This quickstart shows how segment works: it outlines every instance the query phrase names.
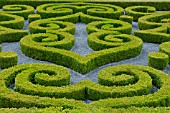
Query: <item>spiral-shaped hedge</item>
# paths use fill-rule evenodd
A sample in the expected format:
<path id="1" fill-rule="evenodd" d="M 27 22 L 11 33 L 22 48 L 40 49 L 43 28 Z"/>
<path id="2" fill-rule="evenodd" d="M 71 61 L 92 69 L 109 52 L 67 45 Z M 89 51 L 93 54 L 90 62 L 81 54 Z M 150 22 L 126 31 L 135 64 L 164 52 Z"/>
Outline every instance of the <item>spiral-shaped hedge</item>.
<path id="1" fill-rule="evenodd" d="M 150 6 L 129 6 L 131 7 L 127 7 L 125 10 L 125 14 L 131 16 L 132 16 L 134 21 L 138 21 L 139 18 L 143 16 L 149 15 L 155 12 L 156 10 L 154 7 Z"/>
<path id="2" fill-rule="evenodd" d="M 14 15 L 5 13 L 6 12 L 0 12 L 0 26 L 2 26 L 15 29 L 22 29 L 24 25 L 24 18 L 19 16 Z"/>
<path id="3" fill-rule="evenodd" d="M 52 30 L 56 31 L 67 32 L 73 34 L 75 33 L 75 26 L 74 24 L 70 22 L 54 21 L 48 19 L 44 19 L 44 20 L 37 21 L 30 23 L 29 27 L 30 33 L 35 33 L 33 34 L 38 33 L 46 33 L 47 30 Z"/>
<path id="4" fill-rule="evenodd" d="M 90 47 L 95 50 L 101 50 L 92 53 L 84 57 L 80 55 L 73 52 L 69 51 L 72 47 L 74 43 L 74 36 L 68 33 L 64 32 L 59 32 L 52 30 L 48 30 L 50 31 L 46 31 L 51 34 L 34 34 L 23 37 L 20 41 L 21 50 L 25 55 L 36 59 L 45 60 L 61 65 L 68 67 L 74 70 L 84 74 L 98 67 L 111 62 L 119 61 L 134 57 L 140 54 L 142 48 L 142 44 L 143 44 L 142 40 L 137 37 L 125 34 L 121 34 L 117 32 L 115 34 L 111 31 L 99 32 L 95 32 L 90 34 L 88 40 Z M 112 36 L 115 37 L 114 39 L 118 41 L 119 42 L 103 42 L 99 40 L 100 37 L 104 38 L 106 35 L 106 40 L 112 40 Z M 95 45 L 95 41 L 100 43 L 96 44 Z M 56 36 L 56 34 L 58 37 L 58 42 Z M 93 37 L 97 37 L 94 40 Z M 107 50 L 105 49 L 108 48 Z"/>
<path id="5" fill-rule="evenodd" d="M 160 43 L 159 50 L 159 51 L 164 53 L 168 55 L 169 57 L 169 62 L 170 60 L 170 42 L 165 42 L 161 44 Z"/>
<path id="6" fill-rule="evenodd" d="M 110 48 L 114 48 L 122 46 L 123 48 L 123 46 L 127 47 L 127 45 L 130 45 L 130 48 L 136 49 L 138 48 L 138 50 L 134 51 L 133 55 L 134 54 L 136 53 L 134 52 L 140 51 L 140 46 L 142 43 L 142 41 L 138 38 L 134 36 L 125 34 L 121 34 L 121 33 L 114 31 L 116 32 L 112 31 L 102 31 L 98 32 L 95 32 L 89 35 L 88 38 L 88 44 L 92 49 L 96 51 L 97 50 L 107 49 Z M 133 45 L 138 44 L 138 46 L 137 48 Z"/>
<path id="7" fill-rule="evenodd" d="M 4 70 L 0 74 L 0 86 L 1 90 L 0 95 L 0 107 L 28 107 L 38 107 L 42 108 L 47 107 L 60 107 L 64 109 L 76 110 L 94 108 L 99 109 L 106 108 L 110 109 L 114 108 L 135 106 L 138 107 L 146 106 L 151 107 L 160 107 L 169 106 L 170 95 L 169 87 L 170 89 L 170 79 L 168 75 L 161 71 L 145 66 L 123 65 L 115 66 L 106 68 L 100 71 L 98 77 L 99 84 L 92 82 L 88 80 L 84 80 L 78 83 L 70 85 L 70 72 L 65 68 L 61 66 L 57 66 L 50 64 L 23 64 Z M 98 100 L 100 101 L 95 101 L 89 104 L 86 104 L 81 101 L 85 99 Z M 150 94 L 152 88 L 152 84 L 159 88 L 157 92 Z M 16 85 L 15 86 L 14 90 L 7 88 L 12 84 Z M 45 80 L 44 84 L 41 82 Z M 52 84 L 56 82 L 58 84 Z"/>
<path id="8" fill-rule="evenodd" d="M 24 19 L 28 19 L 28 15 L 31 14 L 35 13 L 34 12 L 34 8 L 32 6 L 26 5 L 6 5 L 2 7 L 2 10 L 7 13 L 16 15 L 24 17 Z"/>
<path id="9" fill-rule="evenodd" d="M 135 36 L 137 36 L 143 40 L 143 41 L 147 42 L 160 43 L 170 41 L 170 37 L 169 33 L 170 29 L 169 25 L 170 25 L 169 21 L 168 21 L 170 17 L 170 12 L 162 12 L 160 13 L 156 13 L 146 16 L 139 18 L 138 23 L 139 29 L 142 29 L 140 30 L 134 31 Z"/>
<path id="10" fill-rule="evenodd" d="M 44 4 L 37 7 L 37 13 L 41 15 L 42 18 L 48 18 L 53 17 L 64 16 L 72 14 L 79 12 L 82 12 L 89 15 L 94 16 L 106 18 L 110 18 L 119 19 L 120 14 L 121 15 L 123 15 L 124 11 L 123 8 L 119 7 L 119 6 L 104 4 L 99 4 L 83 3 L 63 3 L 57 4 L 59 3 L 55 3 L 51 4 Z"/>
<path id="11" fill-rule="evenodd" d="M 97 21 L 89 23 L 86 27 L 86 30 L 88 34 L 92 33 L 93 32 L 97 32 L 112 31 L 117 31 L 123 34 L 131 34 L 132 29 L 132 25 L 126 22 L 119 20 L 113 20 L 111 21 Z"/>

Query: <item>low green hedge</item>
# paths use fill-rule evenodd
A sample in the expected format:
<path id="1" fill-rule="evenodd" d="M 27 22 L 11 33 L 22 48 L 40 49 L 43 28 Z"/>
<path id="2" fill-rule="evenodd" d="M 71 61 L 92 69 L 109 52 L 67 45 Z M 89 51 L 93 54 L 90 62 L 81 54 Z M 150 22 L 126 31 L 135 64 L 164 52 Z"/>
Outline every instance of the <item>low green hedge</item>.
<path id="1" fill-rule="evenodd" d="M 74 36 L 68 33 L 64 32 L 48 31 L 48 33 L 31 34 L 26 36 L 25 35 L 25 39 L 28 39 L 24 41 L 25 45 L 27 45 L 27 47 L 25 48 L 21 48 L 22 52 L 26 54 L 27 56 L 30 51 L 32 50 L 28 50 L 28 53 L 27 51 L 28 47 L 30 47 L 33 43 L 34 45 L 33 50 L 36 46 L 40 46 L 50 48 L 58 48 L 62 49 L 69 50 L 73 47 L 75 39 L 74 40 Z M 33 52 L 32 54 L 36 59 L 37 57 L 38 59 L 38 56 L 36 57 L 36 53 L 34 54 L 33 54 L 35 51 L 32 51 Z M 44 57 L 48 57 L 48 55 L 46 56 L 41 56 Z M 49 57 L 50 59 L 50 54 Z M 55 57 L 57 56 L 52 56 Z"/>
<path id="2" fill-rule="evenodd" d="M 119 19 L 119 20 L 127 22 L 131 24 L 132 24 L 133 20 L 133 17 L 131 16 L 125 15 L 121 15 Z"/>
<path id="3" fill-rule="evenodd" d="M 3 68 L 1 69 L 11 67 L 17 65 L 18 61 L 18 57 L 17 53 L 13 52 L 0 52 L 0 68 Z"/>
<path id="4" fill-rule="evenodd" d="M 90 34 L 88 37 L 88 43 L 89 47 L 90 47 L 94 50 L 96 51 L 104 49 L 115 48 L 121 46 L 127 45 L 131 45 L 131 48 L 135 48 L 133 46 L 133 43 L 135 46 L 135 42 L 137 45 L 137 42 L 140 46 L 141 41 L 140 39 L 134 36 L 125 34 L 119 34 L 121 33 L 114 31 L 116 32 L 110 31 L 98 31 L 100 32 L 95 32 Z M 140 50 L 140 47 L 137 49 Z M 134 52 L 136 52 L 135 50 Z"/>
<path id="5" fill-rule="evenodd" d="M 153 7 L 149 6 L 130 6 L 132 7 L 127 7 L 125 10 L 125 14 L 131 16 L 132 16 L 134 21 L 138 21 L 139 18 L 143 16 L 149 15 L 155 12 L 157 10 Z"/>
<path id="6" fill-rule="evenodd" d="M 22 29 L 24 25 L 24 18 L 22 17 L 10 14 L 8 14 L 4 12 L 1 11 L 0 14 L 0 26 L 2 26 L 15 29 Z"/>
<path id="7" fill-rule="evenodd" d="M 148 42 L 156 43 L 160 43 L 168 41 L 170 41 L 169 28 L 168 26 L 170 25 L 169 23 L 162 23 L 161 21 L 167 18 L 170 18 L 170 13 L 168 12 L 162 12 L 160 13 L 155 13 L 151 15 L 146 16 L 139 18 L 138 25 L 140 30 L 138 30 L 134 31 L 134 35 L 142 39 L 143 41 Z"/>
<path id="8" fill-rule="evenodd" d="M 132 29 L 132 25 L 126 22 L 119 20 L 114 20 L 110 21 L 97 21 L 89 23 L 86 27 L 86 30 L 88 34 L 95 32 L 99 32 L 110 31 L 117 31 L 123 34 L 131 34 Z"/>
<path id="9" fill-rule="evenodd" d="M 37 7 L 37 13 L 41 15 L 42 18 L 44 18 L 57 17 L 64 16 L 80 12 L 82 12 L 89 15 L 94 16 L 106 18 L 119 19 L 120 15 L 123 15 L 124 11 L 123 8 L 122 8 L 118 6 L 106 4 L 94 4 L 96 5 L 89 3 L 54 3 L 52 4 L 44 4 Z"/>
<path id="10" fill-rule="evenodd" d="M 5 42 L 11 42 L 18 41 L 23 37 L 27 35 L 28 35 L 28 31 L 24 30 L 18 30 L 4 27 L 0 26 L 0 43 Z"/>
<path id="11" fill-rule="evenodd" d="M 76 71 L 84 74 L 100 66 L 108 63 L 113 62 L 119 61 L 134 57 L 140 54 L 142 47 L 143 41 L 138 38 L 133 36 L 130 39 L 134 39 L 134 40 L 121 45 L 117 47 L 110 48 L 103 50 L 94 52 L 84 57 L 80 55 L 70 51 L 66 51 L 68 50 L 72 47 L 73 43 L 70 39 L 74 39 L 75 38 L 71 35 L 67 33 L 63 32 L 51 31 L 47 31 L 47 33 L 52 33 L 57 34 L 62 36 L 62 37 L 67 39 L 67 41 L 63 40 L 58 43 L 51 45 L 51 43 L 44 44 L 38 39 L 42 39 L 43 35 L 47 36 L 47 34 L 34 34 L 23 37 L 20 41 L 20 43 L 21 51 L 27 56 L 37 59 L 49 61 L 54 63 L 68 67 Z M 128 39 L 127 38 L 127 37 L 131 37 L 130 35 L 123 34 L 117 37 Z M 99 33 L 95 33 L 96 36 Z"/>
<path id="12" fill-rule="evenodd" d="M 24 5 L 6 5 L 2 7 L 2 11 L 7 13 L 20 16 L 24 17 L 24 19 L 28 19 L 28 15 L 35 13 L 34 12 L 34 8 L 32 6 Z"/>
<path id="13" fill-rule="evenodd" d="M 47 30 L 51 30 L 63 32 L 67 32 L 73 34 L 75 33 L 75 25 L 72 23 L 69 22 L 55 21 L 50 20 L 52 21 L 48 20 L 50 19 L 47 19 L 43 20 L 35 21 L 29 24 L 29 29 L 31 34 L 40 33 L 46 33 Z"/>
<path id="14" fill-rule="evenodd" d="M 167 64 L 168 66 L 169 59 L 168 55 L 164 54 L 166 53 L 156 52 L 151 52 L 150 54 L 149 52 L 148 59 L 148 65 L 154 68 L 162 70 L 166 68 Z"/>
<path id="15" fill-rule="evenodd" d="M 32 1 L 28 0 L 1 0 L 0 8 L 1 7 L 4 5 L 15 4 L 23 4 L 30 5 L 36 7 L 43 4 L 52 3 L 61 3 L 65 2 L 67 3 L 74 2 L 72 3 L 79 2 L 88 2 L 96 4 L 98 3 L 107 4 L 111 4 L 120 6 L 124 8 L 131 6 L 135 6 L 139 5 L 146 6 L 146 5 L 148 6 L 152 6 L 156 8 L 158 10 L 168 10 L 166 11 L 170 10 L 169 5 L 170 2 L 167 0 L 159 1 L 151 0 L 153 1 L 149 0 L 148 0 L 144 2 L 139 0 L 129 1 L 124 2 L 126 1 L 115 0 L 117 1 L 109 0 L 94 0 L 96 1 L 92 0 L 70 0 L 72 1 L 68 0 L 30 0 Z"/>
<path id="16" fill-rule="evenodd" d="M 32 14 L 28 15 L 28 22 L 30 23 L 37 20 L 41 19 L 41 16 L 38 14 Z"/>
<path id="17" fill-rule="evenodd" d="M 169 62 L 170 60 L 170 42 L 165 42 L 159 45 L 159 51 L 164 53 L 168 55 L 169 57 Z"/>
<path id="18" fill-rule="evenodd" d="M 116 109 L 100 108 L 89 108 L 73 109 L 63 109 L 63 107 L 50 107 L 48 108 L 28 108 L 30 109 L 26 108 L 18 108 L 20 109 L 12 108 L 1 108 L 0 111 L 2 112 L 9 113 L 13 112 L 14 113 L 31 113 L 29 112 L 34 113 L 57 113 L 55 112 L 60 113 L 82 113 L 86 112 L 91 113 L 104 113 L 108 112 L 113 113 L 133 113 L 131 112 L 136 113 L 162 113 L 160 112 L 166 113 L 170 112 L 169 107 L 156 107 L 158 108 L 150 107 L 140 107 L 142 108 L 137 107 L 133 107 L 125 108 Z"/>
<path id="19" fill-rule="evenodd" d="M 118 77 L 123 73 L 129 75 L 135 76 L 139 79 L 134 84 L 122 86 L 105 86 L 101 84 L 97 84 L 88 80 L 84 80 L 76 84 L 57 87 L 51 86 L 45 86 L 45 84 L 40 85 L 35 83 L 34 78 L 38 73 L 44 74 L 48 74 L 48 76 L 55 74 L 62 77 L 64 76 L 59 74 L 69 75 L 66 78 L 70 75 L 69 71 L 65 68 L 60 66 L 56 66 L 51 64 L 25 64 L 21 65 L 6 69 L 0 72 L 0 89 L 1 87 L 0 96 L 0 107 L 28 107 L 26 108 L 33 107 L 37 107 L 41 108 L 53 106 L 54 107 L 61 107 L 64 109 L 81 109 L 88 108 L 86 109 L 95 108 L 99 109 L 102 108 L 110 109 L 113 108 L 122 108 L 122 107 L 126 108 L 132 106 L 140 107 L 144 106 L 153 107 L 162 107 L 169 106 L 170 96 L 169 97 L 170 91 L 166 89 L 170 89 L 170 79 L 168 75 L 161 71 L 145 66 L 123 65 L 109 67 L 99 72 L 100 78 L 102 74 L 106 73 L 107 74 L 112 74 L 116 73 Z M 87 99 L 98 100 L 100 101 L 95 101 L 89 104 L 86 104 L 80 101 L 72 99 Z M 159 88 L 159 90 L 153 94 L 148 94 L 151 88 L 152 84 Z M 8 87 L 15 82 L 16 91 L 9 90 Z M 102 78 L 108 78 L 103 76 Z M 100 81 L 104 81 L 101 78 Z M 120 98 L 114 98 L 118 96 Z"/>

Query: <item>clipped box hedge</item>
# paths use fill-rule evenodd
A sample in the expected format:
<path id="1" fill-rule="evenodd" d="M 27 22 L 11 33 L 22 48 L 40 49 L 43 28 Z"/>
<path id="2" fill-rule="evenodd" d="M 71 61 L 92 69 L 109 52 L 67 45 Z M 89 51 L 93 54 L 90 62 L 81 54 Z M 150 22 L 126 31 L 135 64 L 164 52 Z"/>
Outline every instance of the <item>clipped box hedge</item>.
<path id="1" fill-rule="evenodd" d="M 134 21 L 138 21 L 139 18 L 143 16 L 149 15 L 155 12 L 157 10 L 153 7 L 149 6 L 130 6 L 132 7 L 127 7 L 125 10 L 125 14 L 131 16 L 132 16 Z"/>
<path id="2" fill-rule="evenodd" d="M 17 53 L 13 52 L 0 52 L 0 68 L 3 68 L 1 69 L 11 67 L 17 65 L 18 61 L 18 57 Z"/>
<path id="3" fill-rule="evenodd" d="M 17 15 L 23 17 L 25 18 L 23 19 L 28 19 L 28 15 L 29 15 L 34 13 L 34 8 L 32 6 L 24 5 L 6 5 L 2 7 L 2 11 L 10 14 Z"/>
<path id="4" fill-rule="evenodd" d="M 151 52 L 150 54 L 149 52 L 148 59 L 148 65 L 154 68 L 162 70 L 166 68 L 167 64 L 168 66 L 169 59 L 168 55 L 164 54 L 166 53 L 156 52 Z"/>
<path id="5" fill-rule="evenodd" d="M 41 16 L 38 14 L 32 14 L 28 15 L 28 22 L 30 23 L 37 20 L 41 19 Z"/>

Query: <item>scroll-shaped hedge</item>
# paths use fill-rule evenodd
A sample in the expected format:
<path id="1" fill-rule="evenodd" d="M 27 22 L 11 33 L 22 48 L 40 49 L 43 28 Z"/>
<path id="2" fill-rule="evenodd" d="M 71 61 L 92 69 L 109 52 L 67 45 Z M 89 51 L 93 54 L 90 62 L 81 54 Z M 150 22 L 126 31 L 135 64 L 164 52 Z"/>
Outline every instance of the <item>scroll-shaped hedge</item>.
<path id="1" fill-rule="evenodd" d="M 110 21 L 97 21 L 89 23 L 86 27 L 86 30 L 88 34 L 92 33 L 93 32 L 97 32 L 112 31 L 117 31 L 123 34 L 131 34 L 132 29 L 132 25 L 126 22 L 119 20 L 112 20 Z"/>
<path id="2" fill-rule="evenodd" d="M 115 48 L 121 46 L 131 45 L 132 49 L 133 48 L 133 44 L 138 43 L 140 45 L 141 41 L 140 39 L 134 36 L 125 34 L 122 34 L 116 31 L 101 31 L 99 32 L 95 32 L 89 35 L 88 38 L 88 43 L 89 47 L 90 47 L 94 50 L 96 51 L 104 49 Z M 134 51 L 134 53 L 135 55 L 135 52 L 139 51 L 140 51 L 140 47 L 139 47 L 137 51 Z"/>
<path id="3" fill-rule="evenodd" d="M 109 67 L 104 69 L 100 71 L 99 76 L 99 83 L 101 83 L 107 86 L 103 86 L 99 88 L 95 86 L 96 87 L 92 86 L 88 89 L 89 94 L 93 94 L 95 96 L 92 98 L 101 98 L 101 96 L 99 95 L 106 96 L 110 95 L 115 96 L 123 96 L 124 92 L 127 90 L 131 90 L 131 92 L 129 92 L 129 96 L 135 94 L 135 91 L 139 91 L 141 93 L 145 93 L 140 96 L 136 96 L 128 97 L 128 93 L 124 93 L 127 95 L 125 97 L 119 98 L 115 98 L 103 99 L 89 104 L 93 107 L 97 107 L 116 108 L 126 108 L 132 106 L 140 107 L 145 106 L 153 107 L 164 106 L 170 106 L 170 90 L 166 90 L 170 88 L 170 79 L 168 75 L 161 71 L 152 68 L 147 66 L 139 66 L 129 65 L 125 64 L 127 65 L 122 65 Z M 145 91 L 148 92 L 150 88 L 150 84 L 149 86 L 147 86 L 150 81 L 151 83 L 159 89 L 158 91 L 152 94 L 146 94 Z M 144 80 L 146 84 L 141 83 L 138 87 L 138 84 L 140 80 Z M 141 87 L 148 89 L 148 90 L 143 91 L 137 89 Z M 116 87 L 117 89 L 118 94 L 112 92 Z M 139 80 L 136 84 L 134 80 Z M 140 75 L 145 77 L 141 79 Z M 135 85 L 137 85 L 134 89 L 133 86 Z M 127 80 L 125 81 L 122 85 L 122 81 L 123 81 Z M 90 98 L 93 95 L 89 95 Z M 127 82 L 130 84 L 126 85 L 128 84 L 126 82 Z M 140 76 L 137 76 L 135 75 L 139 75 Z M 133 79 L 134 81 L 130 80 Z M 151 80 L 148 79 L 153 79 Z"/>
<path id="4" fill-rule="evenodd" d="M 131 7 L 127 7 L 125 10 L 125 14 L 131 16 L 132 16 L 134 21 L 138 21 L 139 18 L 146 15 L 149 15 L 155 12 L 157 10 L 153 7 L 149 6 L 129 6 Z"/>
<path id="5" fill-rule="evenodd" d="M 169 33 L 170 29 L 169 25 L 170 25 L 169 21 L 168 21 L 170 17 L 170 12 L 162 12 L 160 13 L 155 13 L 151 15 L 146 16 L 139 18 L 138 25 L 140 30 L 138 30 L 134 31 L 134 35 L 137 36 L 143 40 L 143 41 L 148 42 L 156 43 L 160 43 L 168 41 L 170 41 L 170 35 Z"/>
<path id="6" fill-rule="evenodd" d="M 30 23 L 29 27 L 30 33 L 34 33 L 32 34 L 39 33 L 46 33 L 47 30 L 53 30 L 57 31 L 66 32 L 73 34 L 75 33 L 75 26 L 74 24 L 70 22 L 54 21 L 53 21 L 49 19 L 45 19 L 43 20 L 37 21 Z"/>
<path id="7" fill-rule="evenodd" d="M 18 41 L 23 37 L 29 34 L 28 33 L 26 30 L 19 30 L 8 28 L 1 26 L 0 27 L 0 43 L 5 42 L 11 42 Z"/>
<path id="8" fill-rule="evenodd" d="M 31 14 L 35 13 L 34 12 L 34 8 L 32 6 L 26 5 L 6 5 L 2 7 L 2 11 L 6 12 L 7 13 L 20 16 L 24 17 L 24 19 L 28 19 L 28 15 Z"/>
<path id="9" fill-rule="evenodd" d="M 64 32 L 50 31 L 50 30 L 46 33 L 51 33 L 68 40 L 64 40 L 60 41 L 63 42 L 55 45 L 57 46 L 51 46 L 51 44 L 49 43 L 45 45 L 41 42 L 41 40 L 44 35 L 45 34 L 34 34 L 23 37 L 20 41 L 21 51 L 27 56 L 37 59 L 49 61 L 54 63 L 68 67 L 80 73 L 84 74 L 98 67 L 108 63 L 119 61 L 134 57 L 140 54 L 142 48 L 142 44 L 143 44 L 142 40 L 134 36 L 128 35 L 127 34 L 117 35 L 116 37 L 124 39 L 125 43 L 124 45 L 122 41 L 122 44 L 118 44 L 117 47 L 109 46 L 111 47 L 107 49 L 101 48 L 105 50 L 96 51 L 84 57 L 76 53 L 70 51 L 66 51 L 71 48 L 73 43 L 70 43 L 73 37 L 72 35 Z M 104 32 L 96 32 L 89 35 L 92 35 L 98 37 L 98 34 L 102 35 L 114 34 L 110 31 Z M 125 40 L 128 39 L 129 43 Z M 101 47 L 97 47 L 95 48 L 99 48 Z"/>
<path id="10" fill-rule="evenodd" d="M 64 16 L 80 12 L 84 12 L 82 13 L 90 15 L 94 16 L 106 18 L 119 19 L 119 16 L 124 14 L 124 9 L 118 6 L 106 4 L 99 4 L 83 3 L 54 3 L 52 4 L 44 4 L 37 7 L 37 13 L 41 15 L 42 18 L 46 18 L 55 17 Z"/>
<path id="11" fill-rule="evenodd" d="M 169 87 L 170 89 L 170 79 L 168 75 L 161 71 L 145 66 L 123 65 L 116 66 L 110 67 L 104 69 L 99 72 L 99 84 L 97 84 L 88 80 L 84 80 L 78 83 L 74 84 L 69 84 L 70 73 L 67 69 L 61 66 L 57 66 L 49 64 L 23 64 L 25 65 L 20 65 L 4 70 L 0 74 L 0 89 L 1 87 L 0 96 L 0 107 L 28 107 L 37 107 L 41 108 L 48 107 L 61 107 L 64 109 L 86 109 L 95 108 L 99 109 L 106 108 L 108 109 L 134 106 L 139 107 L 145 106 L 152 107 L 162 107 L 169 106 L 170 94 Z M 78 99 L 82 100 L 87 99 L 98 100 L 100 101 L 95 101 L 89 104 L 86 104 L 81 101 L 75 100 L 73 99 Z M 36 80 L 38 76 L 47 77 L 46 82 L 43 84 Z M 149 94 L 152 87 L 152 84 L 159 88 L 159 90 L 153 94 Z M 11 84 L 15 84 L 15 89 L 14 91 L 8 88 Z M 53 85 L 51 79 L 59 81 L 57 85 Z M 127 82 L 125 84 L 122 84 L 122 80 Z M 46 85 L 47 81 L 51 84 Z"/>
<path id="12" fill-rule="evenodd" d="M 14 15 L 5 13 L 6 12 L 0 12 L 0 26 L 2 26 L 15 29 L 22 29 L 24 25 L 24 18 L 19 16 Z"/>

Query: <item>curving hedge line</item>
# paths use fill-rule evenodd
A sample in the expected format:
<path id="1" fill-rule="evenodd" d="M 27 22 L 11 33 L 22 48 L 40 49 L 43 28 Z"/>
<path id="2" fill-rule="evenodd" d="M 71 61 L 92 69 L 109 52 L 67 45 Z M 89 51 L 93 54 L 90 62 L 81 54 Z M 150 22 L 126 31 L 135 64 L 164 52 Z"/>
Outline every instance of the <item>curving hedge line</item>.
<path id="1" fill-rule="evenodd" d="M 64 109 L 70 109 L 99 108 L 97 109 L 106 108 L 110 109 L 115 108 L 122 108 L 122 107 L 126 108 L 132 106 L 140 107 L 144 106 L 153 107 L 162 107 L 169 106 L 170 96 L 169 97 L 170 91 L 168 90 L 170 86 L 170 79 L 168 75 L 161 71 L 153 69 L 153 68 L 145 66 L 123 65 L 116 66 L 110 67 L 104 69 L 99 72 L 99 84 L 97 84 L 88 80 L 84 80 L 76 84 L 70 85 L 68 84 L 70 75 L 69 71 L 65 68 L 61 66 L 57 66 L 49 64 L 23 64 L 25 65 L 20 65 L 4 70 L 0 73 L 0 89 L 1 87 L 0 96 L 0 107 L 17 107 L 15 108 L 24 107 L 28 107 L 26 108 L 35 107 L 41 108 L 48 107 L 61 107 Z M 64 76 L 64 84 L 62 80 L 58 82 L 62 84 L 60 84 L 56 87 L 52 85 L 40 84 L 35 81 L 37 76 L 41 75 L 52 78 L 57 74 L 58 78 L 54 79 L 62 79 Z M 114 82 L 115 78 L 112 74 L 116 76 L 120 80 L 121 80 L 119 76 L 128 78 L 124 76 L 130 76 L 134 77 L 134 83 L 129 82 L 128 84 L 111 84 L 105 82 L 108 77 Z M 72 99 L 87 99 L 98 100 L 100 101 L 95 101 L 89 104 L 86 104 L 80 101 Z M 152 84 L 159 88 L 159 90 L 153 94 L 149 94 L 150 90 L 151 90 Z M 15 82 L 15 91 L 7 88 Z M 47 79 L 48 82 L 52 83 L 52 81 Z M 105 76 L 103 75 L 108 74 Z M 118 82 L 121 83 L 121 81 Z"/>
<path id="2" fill-rule="evenodd" d="M 49 33 L 53 33 L 59 35 L 64 38 L 68 37 L 68 40 L 66 41 L 64 40 L 60 41 L 53 46 L 52 47 L 50 43 L 45 44 L 43 43 L 38 39 L 42 39 L 43 35 L 47 35 L 45 34 L 34 34 L 23 37 L 20 41 L 20 44 L 21 50 L 25 55 L 36 59 L 45 60 L 61 65 L 68 67 L 80 73 L 84 74 L 102 65 L 112 62 L 120 61 L 126 59 L 137 56 L 141 51 L 143 42 L 139 38 L 132 36 L 124 34 L 115 36 L 118 37 L 126 39 L 130 39 L 129 42 L 123 44 L 117 45 L 117 47 L 110 48 L 99 51 L 94 52 L 84 57 L 80 55 L 70 51 L 65 51 L 68 50 L 73 46 L 67 46 L 69 45 L 65 42 L 71 41 L 69 39 L 69 37 L 74 37 L 72 35 L 64 32 L 50 31 L 47 32 Z M 98 38 L 98 32 L 93 34 L 90 34 L 94 36 L 96 35 Z M 108 31 L 106 35 L 111 33 L 112 34 L 113 33 Z M 104 32 L 100 32 L 101 35 L 106 33 Z M 73 45 L 73 43 L 68 44 L 71 45 L 69 44 Z"/>
<path id="3" fill-rule="evenodd" d="M 119 16 L 124 14 L 124 9 L 118 6 L 106 4 L 94 4 L 96 5 L 89 3 L 63 3 L 57 4 L 59 3 L 54 3 L 52 4 L 45 4 L 41 5 L 36 8 L 38 14 L 40 14 L 42 18 L 48 18 L 55 17 L 64 16 L 72 14 L 79 12 L 82 12 L 89 15 L 94 16 L 106 18 L 119 19 Z"/>
<path id="4" fill-rule="evenodd" d="M 27 35 L 28 35 L 28 31 L 24 30 L 19 30 L 8 28 L 1 26 L 0 27 L 0 43 L 5 42 L 13 42 L 18 41 L 23 37 Z"/>
<path id="5" fill-rule="evenodd" d="M 110 31 L 117 31 L 123 34 L 131 34 L 132 29 L 132 25 L 126 22 L 119 20 L 114 20 L 110 21 L 97 21 L 89 23 L 86 27 L 86 30 L 88 34 L 95 32 L 99 32 Z"/>
<path id="6" fill-rule="evenodd" d="M 110 0 L 104 1 L 106 0 L 94 0 L 96 1 L 90 0 L 82 0 L 84 1 L 80 0 L 81 1 L 73 0 L 46 0 L 30 0 L 32 1 L 28 0 L 1 0 L 0 8 L 1 7 L 5 5 L 14 4 L 23 4 L 30 5 L 36 7 L 43 4 L 52 3 L 63 3 L 68 2 L 66 3 L 74 2 L 72 3 L 79 2 L 84 2 L 93 3 L 97 4 L 95 3 L 111 4 L 120 6 L 124 8 L 131 6 L 135 6 L 140 5 L 145 6 L 149 5 L 147 6 L 152 6 L 156 8 L 158 10 L 170 10 L 169 5 L 170 2 L 168 0 L 158 1 L 153 1 L 155 0 L 150 1 L 146 1 L 144 2 L 139 0 L 133 1 L 121 1 L 117 0 L 117 1 Z"/>
<path id="7" fill-rule="evenodd" d="M 138 23 L 139 29 L 142 29 L 140 30 L 134 31 L 134 35 L 142 39 L 143 41 L 148 42 L 156 43 L 160 43 L 168 41 L 170 41 L 169 28 L 170 30 L 169 25 L 170 25 L 168 21 L 167 19 L 165 22 L 165 18 L 166 19 L 170 18 L 170 12 L 163 12 L 159 13 L 156 13 L 146 16 L 139 18 Z M 168 23 L 163 23 L 166 22 Z"/>
<path id="8" fill-rule="evenodd" d="M 10 14 L 17 15 L 23 17 L 25 18 L 23 19 L 28 19 L 28 15 L 35 13 L 34 12 L 34 8 L 32 6 L 24 5 L 6 5 L 2 7 L 2 11 L 7 13 Z"/>
<path id="9" fill-rule="evenodd" d="M 42 20 L 33 22 L 29 24 L 29 29 L 31 34 L 40 33 L 46 33 L 47 30 L 53 30 L 63 32 L 67 32 L 71 34 L 74 34 L 75 32 L 75 26 L 74 24 L 69 22 L 55 21 L 50 20 L 46 19 L 47 20 Z"/>
<path id="10" fill-rule="evenodd" d="M 24 25 L 24 18 L 22 17 L 10 14 L 8 14 L 4 12 L 1 11 L 0 14 L 0 26 L 2 26 L 15 29 L 22 29 Z"/>
<path id="11" fill-rule="evenodd" d="M 127 7 L 125 10 L 125 14 L 131 16 L 132 16 L 134 21 L 138 21 L 139 18 L 143 16 L 149 15 L 155 12 L 157 10 L 153 7 L 149 6 L 130 6 L 132 7 Z"/>
<path id="12" fill-rule="evenodd" d="M 63 109 L 63 107 L 51 107 L 49 108 L 28 108 L 30 109 L 24 108 L 18 108 L 20 109 L 12 108 L 1 108 L 0 111 L 2 112 L 9 113 L 13 112 L 14 113 L 24 113 L 22 112 L 29 113 L 38 113 L 36 112 L 41 113 L 45 113 L 47 112 L 54 113 L 58 112 L 56 113 L 82 113 L 86 112 L 91 113 L 96 113 L 94 112 L 103 113 L 109 112 L 116 113 L 132 113 L 130 112 L 139 113 L 139 112 L 146 113 L 161 113 L 161 112 L 165 113 L 170 112 L 169 107 L 159 107 L 155 108 L 151 107 L 152 108 L 146 107 L 140 107 L 142 108 L 135 107 L 123 108 L 119 109 L 97 108 L 89 108 L 73 109 Z"/>

